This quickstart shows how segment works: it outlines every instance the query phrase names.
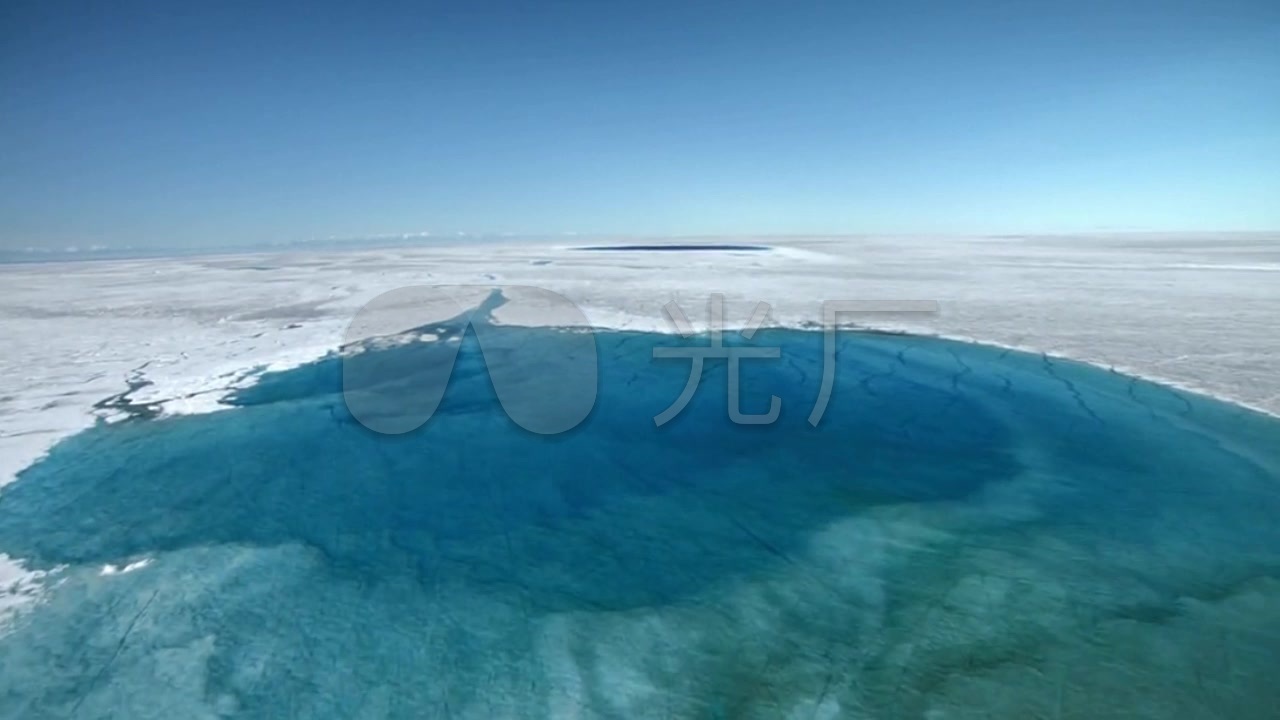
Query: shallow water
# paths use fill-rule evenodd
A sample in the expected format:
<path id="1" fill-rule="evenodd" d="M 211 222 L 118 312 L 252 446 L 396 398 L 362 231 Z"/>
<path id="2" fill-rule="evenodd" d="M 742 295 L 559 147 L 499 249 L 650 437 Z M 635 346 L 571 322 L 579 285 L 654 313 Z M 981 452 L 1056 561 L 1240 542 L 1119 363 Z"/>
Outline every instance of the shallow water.
<path id="1" fill-rule="evenodd" d="M 1280 700 L 1273 673 L 1280 668 L 1280 422 L 1242 409 L 1082 365 L 986 347 L 909 336 L 846 334 L 840 339 L 835 392 L 818 428 L 808 425 L 823 369 L 822 335 L 769 329 L 736 344 L 782 348 L 780 360 L 743 360 L 743 411 L 764 412 L 770 393 L 782 398 L 781 418 L 770 426 L 735 426 L 727 417 L 725 361 L 709 361 L 693 403 L 674 421 L 657 428 L 652 418 L 674 402 L 689 375 L 689 362 L 651 359 L 653 346 L 707 343 L 644 333 L 596 333 L 600 396 L 585 422 L 566 434 L 527 433 L 504 415 L 484 363 L 551 366 L 579 336 L 556 330 L 489 327 L 484 356 L 468 334 L 441 409 L 420 430 L 381 436 L 356 423 L 344 402 L 339 357 L 264 377 L 225 413 L 106 424 L 67 440 L 0 494 L 0 552 L 54 572 L 39 603 L 11 620 L 0 641 L 0 717 L 575 717 L 660 718 L 1269 717 Z M 369 352 L 363 358 L 398 374 L 432 358 L 440 343 L 418 343 Z M 550 372 L 527 380 L 548 396 L 572 386 L 574 377 Z"/>

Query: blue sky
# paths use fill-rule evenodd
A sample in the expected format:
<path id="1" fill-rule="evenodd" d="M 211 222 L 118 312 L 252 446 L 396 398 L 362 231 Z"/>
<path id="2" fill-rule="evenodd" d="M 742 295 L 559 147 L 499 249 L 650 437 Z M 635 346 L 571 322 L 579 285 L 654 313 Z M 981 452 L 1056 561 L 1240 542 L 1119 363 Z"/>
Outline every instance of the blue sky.
<path id="1" fill-rule="evenodd" d="M 385 2 L 376 10 L 347 2 L 75 3 L 11 0 L 0 5 L 0 248 L 106 245 L 209 247 L 422 231 L 520 234 L 985 233 L 1114 230 L 1280 229 L 1280 2 L 1250 2 L 758 2 Z"/>

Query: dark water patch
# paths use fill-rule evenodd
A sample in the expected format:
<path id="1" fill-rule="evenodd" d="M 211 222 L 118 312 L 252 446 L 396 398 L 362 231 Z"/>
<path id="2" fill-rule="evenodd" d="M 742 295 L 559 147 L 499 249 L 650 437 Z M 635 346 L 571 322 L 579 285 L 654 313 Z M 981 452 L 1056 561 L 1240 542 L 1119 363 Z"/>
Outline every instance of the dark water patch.
<path id="1" fill-rule="evenodd" d="M 772 250 L 771 246 L 740 244 L 634 244 L 632 245 L 614 245 L 588 246 L 573 248 L 574 250 L 596 252 L 697 252 L 701 251 L 712 252 L 760 252 Z"/>
<path id="2" fill-rule="evenodd" d="M 151 381 L 135 376 L 126 379 L 127 389 L 115 395 L 110 396 L 94 403 L 93 409 L 100 411 L 114 411 L 123 413 L 130 419 L 152 419 L 159 416 L 162 409 L 160 403 L 137 402 L 130 397 L 137 391 L 153 385 Z"/>

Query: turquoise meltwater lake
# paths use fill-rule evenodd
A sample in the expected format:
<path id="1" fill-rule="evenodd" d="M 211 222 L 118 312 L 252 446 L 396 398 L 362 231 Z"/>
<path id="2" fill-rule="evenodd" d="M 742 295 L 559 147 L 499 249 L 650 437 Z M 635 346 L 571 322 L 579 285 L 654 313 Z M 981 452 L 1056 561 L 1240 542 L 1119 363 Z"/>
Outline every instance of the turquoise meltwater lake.
<path id="1" fill-rule="evenodd" d="M 1280 697 L 1280 421 L 1245 409 L 1082 364 L 984 346 L 911 336 L 848 332 L 838 335 L 834 392 L 818 426 L 808 423 L 825 369 L 822 333 L 769 328 L 733 346 L 780 348 L 779 358 L 741 361 L 741 410 L 762 414 L 777 395 L 782 411 L 773 424 L 738 425 L 728 419 L 727 361 L 709 359 L 689 407 L 661 427 L 652 419 L 675 401 L 689 378 L 690 362 L 653 358 L 654 347 L 707 345 L 708 337 L 597 331 L 598 378 L 553 370 L 581 332 L 497 326 L 455 337 L 368 350 L 359 360 L 401 384 L 445 342 L 461 343 L 451 383 L 435 415 L 413 432 L 383 436 L 356 421 L 344 400 L 342 356 L 263 376 L 219 413 L 104 423 L 66 440 L 0 492 L 0 552 L 48 574 L 40 598 L 0 629 L 0 718 L 930 718 L 1272 718 Z M 575 429 L 552 436 L 529 432 L 507 417 L 489 376 L 493 362 L 541 368 L 524 386 L 550 402 L 584 383 L 598 383 L 595 407 Z"/>

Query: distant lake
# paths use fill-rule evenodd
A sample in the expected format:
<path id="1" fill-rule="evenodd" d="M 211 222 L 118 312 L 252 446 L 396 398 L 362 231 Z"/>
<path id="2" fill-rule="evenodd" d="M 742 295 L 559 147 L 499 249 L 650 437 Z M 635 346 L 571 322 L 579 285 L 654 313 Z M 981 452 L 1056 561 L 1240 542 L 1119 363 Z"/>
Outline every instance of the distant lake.
<path id="1" fill-rule="evenodd" d="M 771 247 L 762 245 L 728 244 L 640 244 L 638 245 L 608 245 L 579 247 L 573 249 L 581 251 L 602 252 L 693 252 L 706 251 L 713 252 L 718 251 L 723 252 L 730 251 L 757 252 L 770 251 Z"/>

